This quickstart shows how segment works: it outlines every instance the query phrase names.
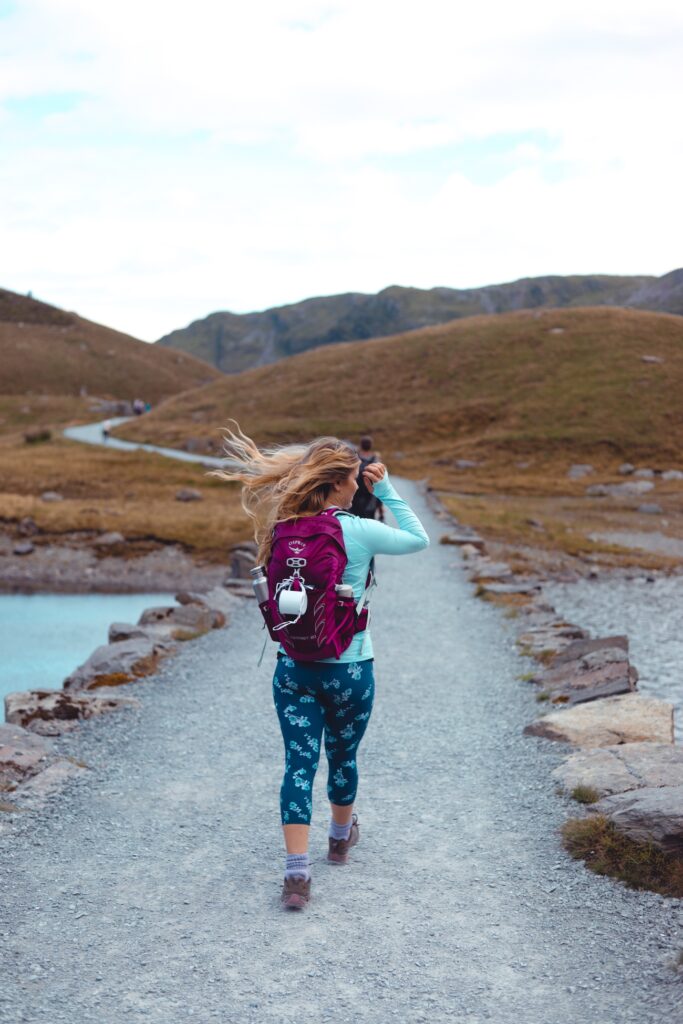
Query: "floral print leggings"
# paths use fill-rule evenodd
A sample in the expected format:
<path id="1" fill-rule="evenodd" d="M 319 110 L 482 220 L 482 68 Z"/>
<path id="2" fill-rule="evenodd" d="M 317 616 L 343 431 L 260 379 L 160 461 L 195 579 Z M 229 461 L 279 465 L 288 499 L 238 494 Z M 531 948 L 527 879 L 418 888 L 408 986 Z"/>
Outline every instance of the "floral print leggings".
<path id="1" fill-rule="evenodd" d="M 371 714 L 374 695 L 373 661 L 327 663 L 321 662 L 301 663 L 279 653 L 273 681 L 273 695 L 285 746 L 285 769 L 280 795 L 282 824 L 309 824 L 312 816 L 312 790 L 319 759 L 323 732 L 329 769 L 327 791 L 330 801 L 338 806 L 354 803 L 358 784 L 356 753 Z"/>

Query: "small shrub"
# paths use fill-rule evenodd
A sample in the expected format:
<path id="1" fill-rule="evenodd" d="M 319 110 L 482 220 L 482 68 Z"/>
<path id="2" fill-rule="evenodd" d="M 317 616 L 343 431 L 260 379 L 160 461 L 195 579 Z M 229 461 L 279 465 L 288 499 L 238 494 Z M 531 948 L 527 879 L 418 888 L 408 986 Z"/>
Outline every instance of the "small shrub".
<path id="1" fill-rule="evenodd" d="M 571 797 L 576 801 L 583 804 L 591 804 L 596 802 L 600 799 L 600 795 L 596 789 L 592 787 L 584 785 L 577 785 L 571 792 Z"/>
<path id="2" fill-rule="evenodd" d="M 546 702 L 550 699 L 550 695 L 549 691 L 541 691 L 536 697 L 536 701 L 540 703 Z"/>
<path id="3" fill-rule="evenodd" d="M 584 860 L 588 868 L 598 874 L 613 877 L 636 889 L 643 889 L 678 898 L 683 897 L 683 861 L 663 852 L 651 843 L 636 843 L 620 833 L 606 817 L 598 815 L 583 819 L 569 819 L 562 828 L 563 844 L 572 857 Z"/>

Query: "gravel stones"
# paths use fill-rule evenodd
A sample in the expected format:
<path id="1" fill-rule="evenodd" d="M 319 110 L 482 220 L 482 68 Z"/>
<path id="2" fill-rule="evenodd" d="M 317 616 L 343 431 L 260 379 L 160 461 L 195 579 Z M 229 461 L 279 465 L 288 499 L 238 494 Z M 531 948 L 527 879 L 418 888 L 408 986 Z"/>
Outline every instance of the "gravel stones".
<path id="1" fill-rule="evenodd" d="M 0 815 L 0 926 L 7 963 L 0 998 L 1 1024 L 123 1024 L 127 1021 L 271 1024 L 311 1020 L 381 1024 L 392 1020 L 444 1024 L 467 1020 L 497 1024 L 597 1023 L 662 1024 L 680 1012 L 680 978 L 668 965 L 680 949 L 680 902 L 637 891 L 590 873 L 561 850 L 557 833 L 566 811 L 548 779 L 561 754 L 560 745 L 520 739 L 534 702 L 529 691 L 513 682 L 525 662 L 514 653 L 512 622 L 488 603 L 474 600 L 472 587 L 437 544 L 416 557 L 379 559 L 373 634 L 377 652 L 377 702 L 362 749 L 359 807 L 362 837 L 346 869 L 326 864 L 325 768 L 317 773 L 312 834 L 313 902 L 304 917 L 283 915 L 276 904 L 282 876 L 282 848 L 276 800 L 284 753 L 270 696 L 274 650 L 256 667 L 263 634 L 254 604 L 232 602 L 233 626 L 180 646 L 155 675 L 129 687 L 144 703 L 140 712 L 92 719 L 57 743 L 87 765 L 42 812 Z M 440 530 L 411 483 L 396 482 L 436 538 Z M 434 608 L 443 611 L 444 628 L 433 631 Z M 430 595 L 429 607 L 413 599 L 422 593 Z"/>

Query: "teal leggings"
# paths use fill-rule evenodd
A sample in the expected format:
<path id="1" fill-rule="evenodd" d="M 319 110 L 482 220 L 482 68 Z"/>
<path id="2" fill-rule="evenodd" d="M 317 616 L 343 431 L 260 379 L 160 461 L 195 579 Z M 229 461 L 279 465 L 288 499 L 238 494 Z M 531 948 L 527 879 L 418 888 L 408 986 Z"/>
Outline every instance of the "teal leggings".
<path id="1" fill-rule="evenodd" d="M 319 760 L 323 731 L 328 768 L 327 792 L 331 803 L 347 806 L 355 801 L 358 783 L 356 751 L 365 732 L 372 709 L 374 694 L 373 660 L 345 663 L 302 663 L 280 654 L 273 679 L 273 695 L 285 746 L 285 767 L 280 796 L 282 824 L 310 824 L 312 812 L 312 788 Z"/>

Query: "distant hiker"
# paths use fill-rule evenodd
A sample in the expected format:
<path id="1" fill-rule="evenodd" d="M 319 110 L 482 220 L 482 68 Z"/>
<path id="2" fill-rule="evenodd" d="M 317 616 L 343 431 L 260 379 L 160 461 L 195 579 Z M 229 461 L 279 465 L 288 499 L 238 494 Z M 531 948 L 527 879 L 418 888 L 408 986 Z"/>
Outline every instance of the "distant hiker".
<path id="1" fill-rule="evenodd" d="M 102 436 L 105 443 L 108 441 L 112 427 L 110 420 L 105 420 L 102 424 Z"/>
<path id="2" fill-rule="evenodd" d="M 368 572 L 371 559 L 378 554 L 408 554 L 428 547 L 429 539 L 417 517 L 393 487 L 383 464 L 378 461 L 368 464 L 363 479 L 370 493 L 376 492 L 395 515 L 398 529 L 348 513 L 358 486 L 359 455 L 351 445 L 326 436 L 304 445 L 260 449 L 238 429 L 227 436 L 225 469 L 214 472 L 223 479 L 242 482 L 243 505 L 254 521 L 259 564 L 253 571 L 258 602 L 271 634 L 281 639 L 273 681 L 273 697 L 285 746 L 285 768 L 280 793 L 281 818 L 287 854 L 281 904 L 285 909 L 302 909 L 309 903 L 311 887 L 309 844 L 313 784 L 324 738 L 328 769 L 327 791 L 331 809 L 327 860 L 337 864 L 347 864 L 350 849 L 359 841 L 358 817 L 353 812 L 358 783 L 358 747 L 368 725 L 374 698 L 373 647 L 367 624 Z"/>
<path id="3" fill-rule="evenodd" d="M 358 452 L 360 467 L 357 480 L 358 486 L 351 508 L 352 513 L 364 518 L 384 520 L 382 503 L 365 484 L 364 475 L 366 470 L 370 465 L 380 463 L 381 461 L 378 453 L 373 450 L 373 440 L 369 435 L 361 436 Z"/>
<path id="4" fill-rule="evenodd" d="M 133 412 L 135 416 L 139 416 L 145 412 L 145 404 L 140 398 L 136 398 L 132 404 Z"/>

